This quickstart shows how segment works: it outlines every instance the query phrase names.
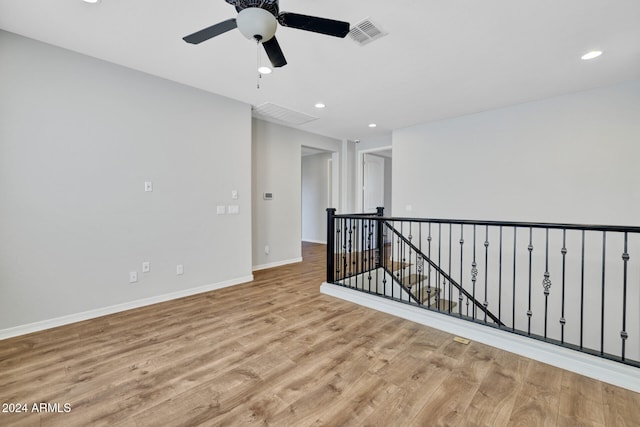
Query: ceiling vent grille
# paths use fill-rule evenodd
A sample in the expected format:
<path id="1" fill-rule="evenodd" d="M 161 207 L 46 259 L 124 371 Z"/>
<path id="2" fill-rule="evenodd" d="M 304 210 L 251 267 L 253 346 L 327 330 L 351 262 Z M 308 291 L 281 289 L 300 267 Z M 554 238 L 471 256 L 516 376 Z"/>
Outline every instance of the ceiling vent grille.
<path id="1" fill-rule="evenodd" d="M 274 121 L 290 125 L 301 125 L 318 119 L 318 117 L 311 116 L 301 112 L 296 111 L 271 103 L 264 103 L 260 105 L 252 108 L 253 116 L 257 118 L 269 121 Z"/>
<path id="2" fill-rule="evenodd" d="M 352 27 L 348 35 L 357 43 L 363 46 L 388 34 L 379 26 L 374 23 L 368 18 L 366 18 Z"/>

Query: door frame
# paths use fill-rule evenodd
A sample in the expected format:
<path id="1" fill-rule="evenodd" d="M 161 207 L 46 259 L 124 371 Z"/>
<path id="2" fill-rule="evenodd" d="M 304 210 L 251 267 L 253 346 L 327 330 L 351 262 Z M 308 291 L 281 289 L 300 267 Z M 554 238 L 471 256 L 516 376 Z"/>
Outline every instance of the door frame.
<path id="1" fill-rule="evenodd" d="M 392 150 L 392 146 L 391 145 L 369 149 L 359 150 L 356 153 L 356 161 L 357 165 L 356 174 L 356 213 L 363 213 L 363 200 L 362 193 L 364 184 L 363 179 L 363 171 L 364 154 L 369 154 L 382 151 Z M 387 212 L 384 214 L 389 215 L 389 213 Z"/>

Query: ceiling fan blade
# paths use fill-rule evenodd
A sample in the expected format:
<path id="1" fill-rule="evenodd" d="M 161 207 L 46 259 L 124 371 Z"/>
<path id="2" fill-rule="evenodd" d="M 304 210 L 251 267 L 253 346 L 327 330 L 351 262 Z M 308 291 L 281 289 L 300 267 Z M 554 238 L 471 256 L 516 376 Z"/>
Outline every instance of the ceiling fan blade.
<path id="1" fill-rule="evenodd" d="M 346 22 L 311 16 L 304 15 L 286 12 L 282 12 L 278 16 L 279 23 L 284 26 L 323 34 L 343 38 L 350 32 L 350 24 Z"/>
<path id="2" fill-rule="evenodd" d="M 274 67 L 281 67 L 287 64 L 287 62 L 277 40 L 275 36 L 269 40 L 262 43 L 267 54 L 271 62 Z"/>
<path id="3" fill-rule="evenodd" d="M 236 19 L 232 18 L 221 22 L 184 37 L 183 40 L 189 43 L 194 44 L 198 44 L 209 39 L 224 33 L 233 29 L 237 28 Z"/>

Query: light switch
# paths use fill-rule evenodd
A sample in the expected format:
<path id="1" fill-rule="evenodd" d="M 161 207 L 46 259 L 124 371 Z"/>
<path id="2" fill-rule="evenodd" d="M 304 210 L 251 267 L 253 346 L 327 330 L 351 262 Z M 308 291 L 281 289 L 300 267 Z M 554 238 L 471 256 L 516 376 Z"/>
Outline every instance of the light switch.
<path id="1" fill-rule="evenodd" d="M 228 213 L 231 214 L 238 214 L 239 212 L 239 206 L 237 205 L 229 205 L 228 208 Z"/>
<path id="2" fill-rule="evenodd" d="M 181 264 L 176 266 L 176 274 L 179 275 L 183 275 L 184 273 L 184 266 Z"/>
<path id="3" fill-rule="evenodd" d="M 236 190 L 232 190 L 231 194 L 231 198 L 234 200 L 237 200 L 238 198 L 238 191 Z"/>
<path id="4" fill-rule="evenodd" d="M 222 205 L 218 205 L 217 208 L 217 214 L 220 215 L 224 215 L 226 212 L 226 206 Z"/>

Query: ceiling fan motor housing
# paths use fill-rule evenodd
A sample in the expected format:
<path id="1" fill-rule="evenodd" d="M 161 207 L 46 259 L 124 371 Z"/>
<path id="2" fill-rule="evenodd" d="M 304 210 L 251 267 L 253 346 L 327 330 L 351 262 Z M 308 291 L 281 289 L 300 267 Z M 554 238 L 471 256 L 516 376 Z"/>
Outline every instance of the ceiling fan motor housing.
<path id="1" fill-rule="evenodd" d="M 237 29 L 247 38 L 257 40 L 261 42 L 265 42 L 271 39 L 275 34 L 277 27 L 277 23 L 276 19 L 272 13 L 266 10 L 256 7 L 252 7 L 241 10 L 238 14 L 237 19 Z"/>

